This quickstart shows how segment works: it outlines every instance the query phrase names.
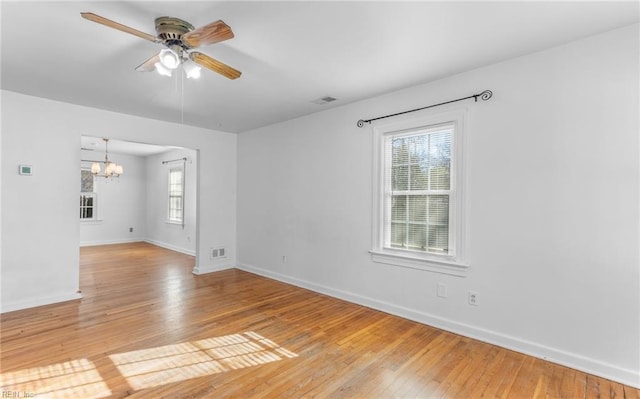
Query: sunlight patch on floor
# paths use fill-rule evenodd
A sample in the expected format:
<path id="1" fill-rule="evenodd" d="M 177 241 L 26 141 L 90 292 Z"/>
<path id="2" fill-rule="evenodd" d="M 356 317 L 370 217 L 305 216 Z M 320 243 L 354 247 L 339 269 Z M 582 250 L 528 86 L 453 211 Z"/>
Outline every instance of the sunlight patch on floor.
<path id="1" fill-rule="evenodd" d="M 128 352 L 109 356 L 116 367 L 132 388 L 136 390 L 147 388 L 242 368 L 260 365 L 281 360 L 285 358 L 293 358 L 297 355 L 254 332 L 246 332 L 239 334 L 235 334 L 190 342 Z"/>
<path id="2" fill-rule="evenodd" d="M 112 394 L 93 363 L 86 359 L 80 359 L 47 366 L 38 367 L 0 374 L 0 384 L 3 397 L 27 397 L 50 398 L 103 398 Z"/>
<path id="3" fill-rule="evenodd" d="M 265 364 L 289 358 L 294 358 L 299 356 L 252 331 L 242 333 L 110 355 L 113 364 L 132 389 L 138 390 L 233 370 Z M 3 397 L 74 398 L 104 398 L 112 394 L 95 365 L 86 358 L 52 365 L 8 372 L 0 374 L 0 387 Z M 111 374 L 116 371 L 109 367 L 105 372 Z"/>

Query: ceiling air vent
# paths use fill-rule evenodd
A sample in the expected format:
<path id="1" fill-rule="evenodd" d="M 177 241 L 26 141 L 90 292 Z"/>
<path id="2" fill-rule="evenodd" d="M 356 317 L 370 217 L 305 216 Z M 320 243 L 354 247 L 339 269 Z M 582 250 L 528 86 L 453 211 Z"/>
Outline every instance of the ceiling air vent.
<path id="1" fill-rule="evenodd" d="M 338 100 L 336 98 L 329 96 L 325 96 L 312 101 L 313 103 L 321 105 L 324 104 Z"/>

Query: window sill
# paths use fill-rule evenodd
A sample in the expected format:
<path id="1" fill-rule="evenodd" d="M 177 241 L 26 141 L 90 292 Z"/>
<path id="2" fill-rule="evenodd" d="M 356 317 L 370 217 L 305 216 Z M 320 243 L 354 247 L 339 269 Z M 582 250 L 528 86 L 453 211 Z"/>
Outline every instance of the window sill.
<path id="1" fill-rule="evenodd" d="M 408 268 L 445 274 L 462 277 L 466 276 L 469 268 L 469 264 L 461 262 L 450 260 L 429 259 L 417 257 L 409 256 L 405 254 L 387 252 L 379 250 L 369 250 L 373 262 L 381 263 Z"/>
<path id="2" fill-rule="evenodd" d="M 83 224 L 100 224 L 105 220 L 101 219 L 80 219 L 80 222 Z"/>
<path id="3" fill-rule="evenodd" d="M 183 222 L 175 221 L 166 220 L 165 223 L 168 224 L 172 225 L 183 226 Z"/>

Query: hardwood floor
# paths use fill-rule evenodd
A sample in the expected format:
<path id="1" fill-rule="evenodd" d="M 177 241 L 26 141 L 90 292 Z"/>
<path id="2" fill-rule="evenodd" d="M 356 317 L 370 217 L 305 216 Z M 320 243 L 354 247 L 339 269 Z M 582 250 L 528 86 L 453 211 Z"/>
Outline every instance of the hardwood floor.
<path id="1" fill-rule="evenodd" d="M 1 321 L 1 397 L 14 395 L 42 397 L 227 398 L 313 398 L 469 398 L 490 397 L 513 398 L 599 398 L 640 398 L 639 390 L 561 366 L 319 294 L 234 269 L 200 276 L 191 275 L 194 258 L 144 243 L 87 247 L 81 249 L 81 276 L 82 300 L 2 314 Z"/>

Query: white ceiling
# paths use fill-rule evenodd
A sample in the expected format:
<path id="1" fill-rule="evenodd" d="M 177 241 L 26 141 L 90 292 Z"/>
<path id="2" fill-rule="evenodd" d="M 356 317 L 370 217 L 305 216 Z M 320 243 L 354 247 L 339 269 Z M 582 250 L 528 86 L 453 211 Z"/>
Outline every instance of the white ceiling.
<path id="1" fill-rule="evenodd" d="M 1 1 L 1 87 L 7 90 L 129 114 L 231 132 L 241 132 L 444 77 L 638 22 L 638 1 L 568 2 L 331 2 L 327 1 L 283 2 L 183 2 L 171 1 L 135 2 L 25 2 Z M 235 38 L 199 50 L 242 71 L 242 77 L 232 81 L 205 69 L 197 81 L 175 77 L 166 78 L 154 73 L 135 72 L 134 68 L 161 49 L 161 45 L 82 19 L 79 12 L 88 11 L 154 35 L 154 18 L 165 15 L 183 18 L 198 27 L 221 18 L 234 30 Z M 337 101 L 322 106 L 312 102 L 323 96 L 337 97 Z"/>

